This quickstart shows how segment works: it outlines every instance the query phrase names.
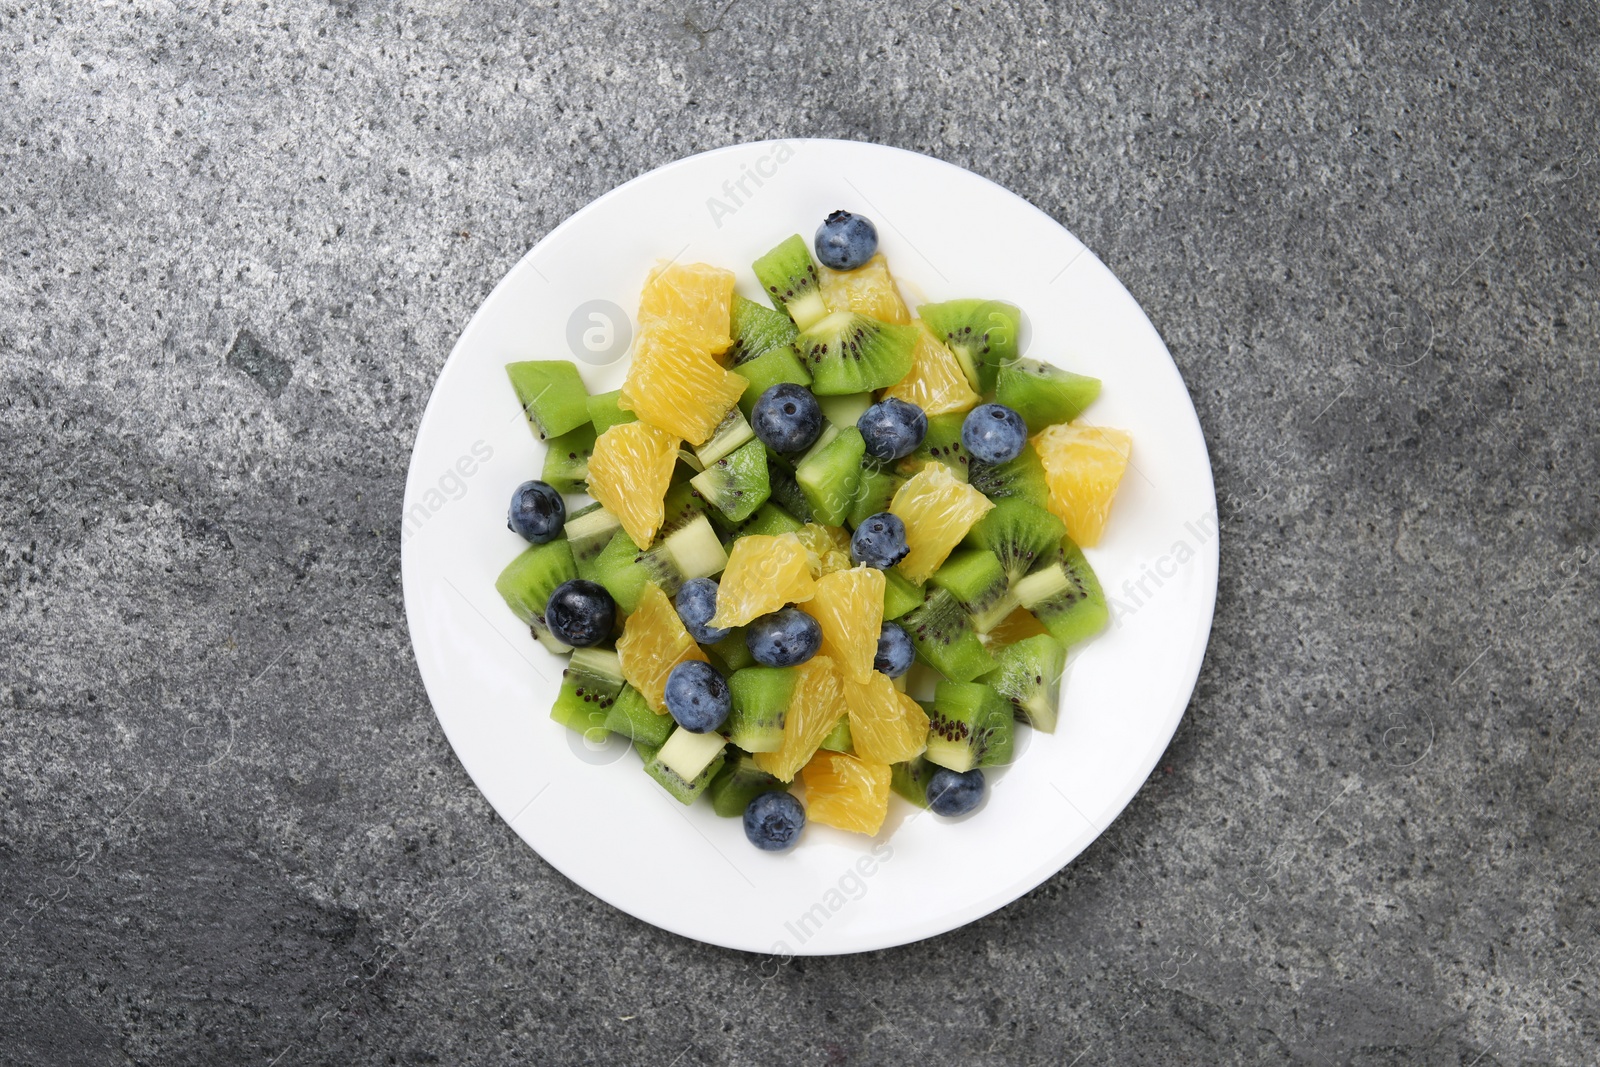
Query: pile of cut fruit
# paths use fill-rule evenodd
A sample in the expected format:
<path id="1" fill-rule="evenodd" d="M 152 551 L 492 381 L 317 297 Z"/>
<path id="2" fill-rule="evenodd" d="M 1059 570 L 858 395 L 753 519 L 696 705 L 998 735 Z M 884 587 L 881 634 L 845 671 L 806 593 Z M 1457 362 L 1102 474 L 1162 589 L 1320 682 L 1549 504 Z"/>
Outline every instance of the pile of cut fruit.
<path id="1" fill-rule="evenodd" d="M 873 836 L 883 827 L 891 790 L 944 817 L 976 809 L 987 793 L 983 770 L 1012 760 L 1016 723 L 1053 731 L 1067 650 L 1106 626 L 1106 598 L 1080 547 L 1097 543 L 1132 449 L 1127 433 L 1075 421 L 1100 392 L 1100 382 L 1020 355 L 1020 310 L 997 299 L 961 299 L 922 305 L 912 318 L 865 216 L 839 210 L 822 222 L 810 247 L 795 234 L 752 265 L 772 308 L 738 295 L 733 272 L 702 264 L 658 264 L 640 298 L 637 336 L 621 390 L 590 396 L 572 362 L 529 360 L 506 368 L 532 429 L 548 446 L 541 477 L 516 488 L 507 524 L 530 543 L 495 583 L 510 608 L 552 652 L 572 653 L 551 718 L 597 742 L 614 733 L 632 741 L 649 775 L 685 805 L 706 794 L 717 815 L 740 817 L 752 845 L 777 852 L 793 846 L 807 820 Z M 564 494 L 586 494 L 594 501 L 569 512 Z"/>

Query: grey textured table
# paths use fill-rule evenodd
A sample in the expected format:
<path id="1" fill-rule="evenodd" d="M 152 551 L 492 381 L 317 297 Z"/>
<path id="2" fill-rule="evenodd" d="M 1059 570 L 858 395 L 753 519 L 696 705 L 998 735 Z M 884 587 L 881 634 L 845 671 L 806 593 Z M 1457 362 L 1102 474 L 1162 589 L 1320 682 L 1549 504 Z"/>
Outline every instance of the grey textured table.
<path id="1" fill-rule="evenodd" d="M 273 0 L 195 6 L 158 0 L 0 0 L 0 649 L 0 1062 L 22 1064 L 581 1063 L 1594 1064 L 1600 1044 L 1600 731 L 1595 722 L 1597 485 L 1600 15 L 1588 0 L 1497 7 L 1318 0 L 1264 12 L 1249 3 L 938 6 L 866 15 L 846 6 L 626 5 Z M 803 135 L 869 139 L 945 157 L 1018 191 L 1085 239 L 1143 302 L 1189 383 L 1211 446 L 1221 499 L 1222 575 L 1213 642 L 1189 713 L 1157 771 L 1116 825 L 1069 868 L 1014 905 L 961 931 L 894 952 L 780 963 L 690 943 L 641 924 L 580 892 L 524 846 L 478 796 L 438 730 L 410 657 L 398 578 L 400 501 L 409 447 L 434 376 L 474 307 L 531 243 L 597 194 L 673 158 L 740 140 Z"/>

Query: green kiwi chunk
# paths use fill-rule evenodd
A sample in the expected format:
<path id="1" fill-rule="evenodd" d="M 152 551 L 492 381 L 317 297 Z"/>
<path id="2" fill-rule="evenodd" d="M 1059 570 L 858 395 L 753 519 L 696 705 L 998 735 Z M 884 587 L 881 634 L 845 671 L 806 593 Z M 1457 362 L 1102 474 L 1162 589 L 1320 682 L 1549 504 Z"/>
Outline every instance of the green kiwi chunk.
<path id="1" fill-rule="evenodd" d="M 993 552 L 999 561 L 1009 586 L 1013 586 L 1039 563 L 1056 558 L 1066 528 L 1058 517 L 1041 507 L 1017 498 L 1002 498 L 968 531 L 964 544 Z"/>
<path id="2" fill-rule="evenodd" d="M 624 685 L 620 663 L 616 651 L 600 648 L 580 648 L 575 650 L 564 671 L 561 687 L 551 711 L 551 718 L 595 741 L 603 740 L 609 731 L 605 724 L 609 713 Z"/>
<path id="3" fill-rule="evenodd" d="M 623 529 L 618 528 L 610 541 L 590 565 L 594 580 L 606 588 L 622 611 L 630 614 L 636 610 L 646 582 L 655 582 L 669 596 L 674 595 L 683 582 L 678 570 L 662 544 L 648 550 L 641 550 Z"/>
<path id="4" fill-rule="evenodd" d="M 726 761 L 722 753 L 716 754 L 690 778 L 676 768 L 674 759 L 675 739 L 700 750 L 716 745 L 723 740 L 718 734 L 692 734 L 687 731 L 675 730 L 646 763 L 644 769 L 653 778 L 671 795 L 685 805 L 692 804 L 708 787 Z"/>
<path id="5" fill-rule="evenodd" d="M 723 666 L 725 675 L 755 665 L 756 661 L 749 651 L 743 627 L 730 628 L 729 636 L 707 647 L 710 651 Z"/>
<path id="6" fill-rule="evenodd" d="M 664 519 L 657 538 L 662 538 L 675 532 L 702 515 L 711 515 L 714 511 L 689 480 L 671 486 L 664 498 Z"/>
<path id="7" fill-rule="evenodd" d="M 742 412 L 734 407 L 724 417 L 709 439 L 693 451 L 703 468 L 730 454 L 747 442 L 754 439 L 754 433 Z"/>
<path id="8" fill-rule="evenodd" d="M 1049 426 L 1074 420 L 1098 397 L 1102 384 L 1099 379 L 1062 370 L 1036 360 L 1018 358 L 999 367 L 996 380 L 996 401 L 1015 410 L 1024 419 L 1030 434 L 1037 434 Z"/>
<path id="9" fill-rule="evenodd" d="M 545 609 L 552 592 L 563 582 L 579 577 L 569 544 L 565 538 L 558 538 L 545 544 L 529 546 L 506 566 L 496 580 L 495 587 L 517 618 L 531 629 L 533 636 L 554 653 L 570 652 L 572 648 L 554 637 L 545 622 Z"/>
<path id="10" fill-rule="evenodd" d="M 601 553 L 620 527 L 620 520 L 596 501 L 569 514 L 563 531 L 568 542 L 579 576 L 593 581 L 591 569 L 594 560 Z"/>
<path id="11" fill-rule="evenodd" d="M 819 747 L 826 750 L 844 753 L 854 754 L 848 714 L 842 716 L 831 731 L 822 740 Z"/>
<path id="12" fill-rule="evenodd" d="M 897 569 L 884 570 L 885 580 L 884 609 L 883 616 L 884 621 L 897 620 L 924 602 L 925 598 L 925 590 L 902 575 Z"/>
<path id="13" fill-rule="evenodd" d="M 888 510 L 895 494 L 907 479 L 888 470 L 870 465 L 863 469 L 847 520 L 852 529 L 874 515 Z"/>
<path id="14" fill-rule="evenodd" d="M 981 394 L 988 394 L 995 388 L 998 368 L 1017 359 L 1021 320 L 1020 309 L 1002 301 L 975 299 L 959 299 L 918 307 L 917 314 L 931 331 L 954 352 L 973 388 Z"/>
<path id="15" fill-rule="evenodd" d="M 728 679 L 731 698 L 730 714 L 722 729 L 734 745 L 748 752 L 776 751 L 781 747 L 785 717 L 798 676 L 794 668 L 752 666 L 735 671 Z"/>
<path id="16" fill-rule="evenodd" d="M 733 529 L 727 540 L 730 544 L 736 537 L 754 534 L 774 536 L 788 532 L 797 532 L 805 525 L 783 508 L 770 502 L 765 504 L 746 520 Z"/>
<path id="17" fill-rule="evenodd" d="M 799 234 L 794 234 L 753 262 L 753 270 L 775 307 L 786 312 L 798 328 L 802 331 L 827 315 L 827 309 L 821 293 L 818 273 L 806 243 Z"/>
<path id="18" fill-rule="evenodd" d="M 928 804 L 926 793 L 928 785 L 938 766 L 927 761 L 924 756 L 919 755 L 909 761 L 891 765 L 891 789 L 900 796 L 922 808 L 926 808 Z M 932 712 L 932 702 L 919 702 L 925 711 Z"/>
<path id="19" fill-rule="evenodd" d="M 861 479 L 865 445 L 860 431 L 852 425 L 841 430 L 829 440 L 825 435 L 796 465 L 795 480 L 809 506 L 813 521 L 832 526 L 842 525 L 849 514 Z"/>
<path id="20" fill-rule="evenodd" d="M 739 368 L 773 350 L 787 348 L 793 341 L 798 331 L 789 316 L 782 311 L 768 308 L 735 293 L 732 300 L 730 322 L 733 343 L 724 355 L 725 364 L 731 368 Z"/>
<path id="21" fill-rule="evenodd" d="M 983 548 L 964 548 L 953 552 L 928 581 L 936 587 L 949 591 L 971 618 L 974 629 L 980 634 L 987 633 L 1002 621 L 1016 606 L 1004 568 L 995 553 Z"/>
<path id="22" fill-rule="evenodd" d="M 899 470 L 906 475 L 913 474 L 929 462 L 935 461 L 945 464 L 959 481 L 967 481 L 970 458 L 961 442 L 961 431 L 965 413 L 951 412 L 928 417 L 928 428 L 923 440 L 917 449 L 900 461 Z"/>
<path id="23" fill-rule="evenodd" d="M 979 640 L 966 613 L 948 590 L 934 589 L 920 605 L 908 612 L 899 620 L 918 655 L 928 664 L 948 679 L 966 683 L 994 669 L 995 661 Z"/>
<path id="24" fill-rule="evenodd" d="M 637 417 L 633 412 L 621 409 L 618 404 L 622 394 L 620 389 L 590 396 L 586 406 L 597 437 L 613 426 L 637 421 Z"/>
<path id="25" fill-rule="evenodd" d="M 813 521 L 815 517 L 810 503 L 805 493 L 801 489 L 792 471 L 779 464 L 770 462 L 771 458 L 769 454 L 769 477 L 770 499 L 786 513 L 802 524 Z"/>
<path id="26" fill-rule="evenodd" d="M 1010 703 L 989 686 L 979 683 L 944 680 L 937 684 L 932 709 L 929 713 L 930 729 L 925 757 L 927 761 L 957 772 L 965 772 L 977 767 L 1003 765 L 1011 761 L 1014 751 L 1013 713 Z"/>
<path id="27" fill-rule="evenodd" d="M 595 444 L 596 434 L 592 426 L 585 424 L 548 441 L 541 477 L 547 483 L 561 493 L 575 493 L 585 491 L 587 487 L 588 464 Z"/>
<path id="28" fill-rule="evenodd" d="M 915 327 L 888 324 L 848 311 L 834 312 L 800 332 L 794 346 L 813 379 L 811 390 L 820 397 L 853 394 L 884 388 L 899 382 L 909 371 L 918 334 Z"/>
<path id="29" fill-rule="evenodd" d="M 823 415 L 827 422 L 842 429 L 847 426 L 856 425 L 860 417 L 874 402 L 874 395 L 869 392 L 841 395 L 819 395 L 817 399 Z"/>
<path id="30" fill-rule="evenodd" d="M 764 504 L 771 494 L 765 446 L 758 440 L 752 438 L 729 454 L 710 463 L 705 470 L 691 479 L 690 483 L 705 501 L 720 511 L 727 520 L 736 523 L 745 520 Z"/>
<path id="31" fill-rule="evenodd" d="M 737 751 L 726 758 L 722 767 L 707 789 L 707 795 L 716 814 L 723 817 L 734 818 L 742 817 L 750 802 L 763 793 L 788 790 L 787 784 L 760 769 L 750 754 Z"/>
<path id="32" fill-rule="evenodd" d="M 604 725 L 607 730 L 631 739 L 636 746 L 646 746 L 654 750 L 663 744 L 675 725 L 670 715 L 657 713 L 651 709 L 644 696 L 630 685 L 624 685 L 615 697 L 606 715 Z"/>
<path id="33" fill-rule="evenodd" d="M 1013 460 L 998 464 L 991 464 L 969 457 L 968 469 L 969 483 L 994 501 L 1010 498 L 1018 498 L 1042 508 L 1047 506 L 1049 491 L 1042 463 L 1030 442 Z"/>
<path id="34" fill-rule="evenodd" d="M 506 370 L 530 426 L 541 441 L 558 437 L 590 421 L 587 392 L 575 366 L 569 361 L 526 361 L 507 364 Z"/>
<path id="35" fill-rule="evenodd" d="M 738 366 L 736 373 L 748 382 L 739 402 L 739 408 L 748 421 L 752 414 L 754 405 L 768 388 L 781 383 L 791 383 L 809 388 L 812 382 L 811 376 L 791 346 L 784 346 L 770 351 Z"/>
<path id="36" fill-rule="evenodd" d="M 1017 718 L 1044 732 L 1054 732 L 1058 719 L 1060 682 L 1065 663 L 1065 649 L 1057 639 L 1047 634 L 1038 634 L 1001 649 L 996 657 L 998 668 L 979 679 L 1009 701 Z"/>
<path id="37" fill-rule="evenodd" d="M 1062 538 L 1060 558 L 1028 574 L 1016 583 L 1012 591 L 1020 604 L 1036 616 L 1041 624 L 1059 641 L 1068 646 L 1101 632 L 1109 620 L 1109 613 L 1103 590 L 1081 549 L 1068 538 Z"/>

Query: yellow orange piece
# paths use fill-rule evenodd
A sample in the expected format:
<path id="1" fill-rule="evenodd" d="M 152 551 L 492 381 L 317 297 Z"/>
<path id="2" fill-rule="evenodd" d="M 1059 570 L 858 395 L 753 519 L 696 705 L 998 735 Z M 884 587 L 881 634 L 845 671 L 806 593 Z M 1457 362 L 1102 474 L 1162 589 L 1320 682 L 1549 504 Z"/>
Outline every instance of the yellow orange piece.
<path id="1" fill-rule="evenodd" d="M 988 643 L 997 646 L 1004 646 L 1016 643 L 1029 637 L 1049 632 L 1031 612 L 1019 607 L 987 634 Z"/>
<path id="2" fill-rule="evenodd" d="M 957 479 L 943 463 L 932 462 L 927 464 L 897 491 L 889 510 L 905 523 L 909 552 L 899 565 L 902 575 L 916 583 L 921 584 L 938 568 L 975 523 L 994 505 L 982 492 Z"/>
<path id="3" fill-rule="evenodd" d="M 588 492 L 615 515 L 630 538 L 643 549 L 650 546 L 664 519 L 664 501 L 678 454 L 679 440 L 670 433 L 644 422 L 632 422 L 609 427 L 596 441 L 588 466 Z"/>
<path id="4" fill-rule="evenodd" d="M 822 632 L 822 652 L 833 659 L 842 677 L 858 683 L 866 683 L 874 672 L 873 664 L 882 625 L 885 578 L 882 571 L 871 567 L 860 566 L 826 574 L 816 580 L 815 594 L 804 606 L 803 610 L 817 620 Z"/>
<path id="5" fill-rule="evenodd" d="M 809 568 L 814 579 L 836 571 L 848 569 L 853 566 L 849 553 L 850 537 L 842 528 L 814 523 L 808 523 L 795 533 L 807 550 Z"/>
<path id="6" fill-rule="evenodd" d="M 806 789 L 806 815 L 811 821 L 871 836 L 878 832 L 887 814 L 892 769 L 886 764 L 864 761 L 848 754 L 829 751 L 818 751 L 800 773 Z"/>
<path id="7" fill-rule="evenodd" d="M 805 546 L 793 532 L 777 535 L 747 535 L 735 541 L 727 563 L 719 580 L 716 612 L 710 624 L 718 628 L 744 625 L 758 617 L 777 610 L 787 604 L 810 600 L 816 591 Z"/>
<path id="8" fill-rule="evenodd" d="M 883 398 L 897 398 L 921 407 L 928 416 L 971 410 L 982 398 L 972 388 L 956 357 L 922 322 L 917 320 L 918 338 L 914 349 L 911 369 L 903 379 L 883 392 Z"/>
<path id="9" fill-rule="evenodd" d="M 842 683 L 850 724 L 852 747 L 859 756 L 872 762 L 889 764 L 907 761 L 922 753 L 926 748 L 929 726 L 929 717 L 917 701 L 899 690 L 886 675 L 873 670 L 864 685 L 844 678 Z"/>
<path id="10" fill-rule="evenodd" d="M 1113 498 L 1131 457 L 1132 439 L 1126 431 L 1074 423 L 1049 426 L 1032 440 L 1044 468 L 1049 491 L 1048 508 L 1063 521 L 1072 540 L 1083 548 L 1097 544 L 1107 519 Z"/>
<path id="11" fill-rule="evenodd" d="M 688 264 L 660 263 L 652 271 L 641 293 L 638 316 L 640 323 L 658 322 L 710 354 L 720 354 L 731 345 L 730 326 L 731 303 L 735 280 L 733 272 L 702 263 Z"/>
<path id="12" fill-rule="evenodd" d="M 753 758 L 760 769 L 784 781 L 791 781 L 818 749 L 822 741 L 838 723 L 843 700 L 840 680 L 831 658 L 819 654 L 796 668 L 798 674 L 785 715 L 782 741 L 777 751 L 754 753 Z"/>
<path id="13" fill-rule="evenodd" d="M 618 403 L 619 409 L 633 411 L 639 418 L 699 446 L 705 442 L 741 396 L 748 383 L 745 379 L 726 370 L 703 348 L 658 322 L 642 324 Z"/>
<path id="14" fill-rule="evenodd" d="M 655 583 L 651 582 L 644 587 L 637 610 L 627 617 L 616 648 L 624 679 L 644 696 L 650 707 L 658 713 L 665 713 L 664 694 L 668 674 L 680 663 L 690 660 L 707 661 L 707 656 L 686 630 L 671 601 Z"/>
<path id="15" fill-rule="evenodd" d="M 882 252 L 873 255 L 865 264 L 853 271 L 840 272 L 818 265 L 822 296 L 829 312 L 850 311 L 888 323 L 904 325 L 911 321 L 909 310 L 901 297 Z"/>

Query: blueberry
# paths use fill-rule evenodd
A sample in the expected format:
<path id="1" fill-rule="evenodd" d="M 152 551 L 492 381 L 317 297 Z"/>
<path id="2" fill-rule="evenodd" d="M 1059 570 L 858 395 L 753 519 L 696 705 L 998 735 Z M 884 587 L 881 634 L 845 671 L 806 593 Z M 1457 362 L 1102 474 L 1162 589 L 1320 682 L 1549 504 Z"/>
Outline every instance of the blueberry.
<path id="1" fill-rule="evenodd" d="M 805 812 L 801 803 L 788 792 L 770 791 L 759 795 L 748 804 L 743 817 L 744 830 L 748 840 L 758 848 L 768 851 L 784 851 L 794 846 L 806 820 Z"/>
<path id="2" fill-rule="evenodd" d="M 548 599 L 545 611 L 546 626 L 557 639 L 575 647 L 589 647 L 597 644 L 609 637 L 614 627 L 616 616 L 616 605 L 610 593 L 598 583 L 583 579 L 571 579 L 559 585 Z"/>
<path id="3" fill-rule="evenodd" d="M 874 660 L 874 668 L 891 678 L 899 677 L 907 672 L 912 664 L 914 652 L 909 637 L 901 626 L 893 622 L 886 622 L 881 625 L 880 635 Z"/>
<path id="4" fill-rule="evenodd" d="M 751 426 L 756 436 L 777 453 L 792 453 L 807 448 L 814 443 L 821 431 L 823 418 L 820 406 L 811 391 L 795 383 L 779 383 L 768 388 L 757 401 L 752 410 Z"/>
<path id="5" fill-rule="evenodd" d="M 961 440 L 967 452 L 974 458 L 986 463 L 995 464 L 1007 462 L 1019 455 L 1027 440 L 1027 427 L 1021 416 L 1009 407 L 990 402 L 974 408 L 966 417 L 962 425 Z"/>
<path id="6" fill-rule="evenodd" d="M 715 613 L 718 583 L 711 578 L 696 578 L 687 582 L 679 589 L 674 601 L 677 612 L 687 631 L 700 644 L 713 644 L 726 638 L 731 631 L 726 628 L 712 627 L 708 624 Z"/>
<path id="7" fill-rule="evenodd" d="M 707 733 L 720 727 L 726 720 L 731 707 L 731 693 L 725 679 L 707 663 L 691 660 L 680 663 L 669 673 L 664 692 L 664 701 L 669 712 L 681 728 L 695 733 Z"/>
<path id="8" fill-rule="evenodd" d="M 750 624 L 746 633 L 747 648 L 756 661 L 766 666 L 779 667 L 795 666 L 812 658 L 821 646 L 821 627 L 815 619 L 794 607 L 786 607 L 775 612 L 759 617 Z"/>
<path id="9" fill-rule="evenodd" d="M 920 445 L 927 432 L 927 417 L 920 407 L 896 398 L 889 398 L 871 406 L 858 418 L 857 426 L 863 437 L 866 454 L 881 461 L 892 461 L 910 454 Z"/>
<path id="10" fill-rule="evenodd" d="M 545 482 L 534 480 L 521 484 L 513 493 L 508 516 L 508 528 L 535 545 L 552 541 L 562 530 L 566 516 L 564 500 L 558 492 Z"/>
<path id="11" fill-rule="evenodd" d="M 906 540 L 906 530 L 902 520 L 891 513 L 881 512 L 868 517 L 856 528 L 851 541 L 851 557 L 854 562 L 882 569 L 893 565 L 905 557 L 909 550 Z"/>
<path id="12" fill-rule="evenodd" d="M 929 809 L 938 815 L 952 817 L 965 814 L 977 807 L 985 795 L 986 781 L 980 768 L 961 773 L 940 767 L 930 778 L 926 791 Z"/>
<path id="13" fill-rule="evenodd" d="M 877 250 L 878 236 L 873 223 L 863 216 L 842 210 L 837 210 L 828 215 L 815 234 L 814 247 L 819 262 L 831 269 L 841 271 L 854 270 L 864 265 Z"/>

